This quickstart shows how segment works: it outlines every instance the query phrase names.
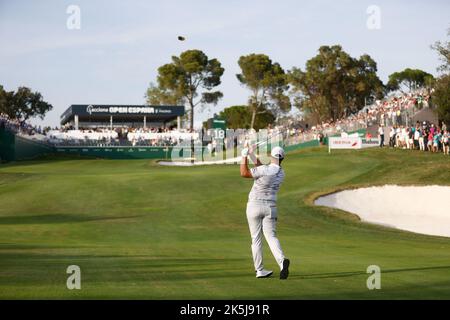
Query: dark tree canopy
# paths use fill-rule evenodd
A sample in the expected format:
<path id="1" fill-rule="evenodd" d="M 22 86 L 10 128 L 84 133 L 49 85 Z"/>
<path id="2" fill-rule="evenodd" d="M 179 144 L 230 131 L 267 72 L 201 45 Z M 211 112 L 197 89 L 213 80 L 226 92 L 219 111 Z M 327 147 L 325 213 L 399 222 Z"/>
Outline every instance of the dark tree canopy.
<path id="1" fill-rule="evenodd" d="M 440 77 L 436 83 L 434 89 L 435 89 L 432 95 L 433 104 L 437 106 L 437 112 L 440 119 L 444 122 L 450 127 L 450 74 L 447 74 Z"/>
<path id="2" fill-rule="evenodd" d="M 286 74 L 282 67 L 277 63 L 273 63 L 271 59 L 266 55 L 262 54 L 252 54 L 240 57 L 238 63 L 241 69 L 241 73 L 236 75 L 241 84 L 245 86 L 252 92 L 248 102 L 248 106 L 252 114 L 250 127 L 255 129 L 256 118 L 257 114 L 261 114 L 265 113 L 269 110 L 276 115 L 288 112 L 291 108 L 290 100 L 286 93 L 289 87 Z"/>
<path id="3" fill-rule="evenodd" d="M 0 88 L 0 112 L 7 114 L 11 118 L 21 120 L 27 120 L 36 117 L 44 118 L 45 114 L 53 108 L 53 106 L 47 102 L 43 100 L 43 96 L 38 92 L 32 92 L 30 88 L 24 87 L 19 87 L 16 92 L 12 91 L 5 91 L 2 85 Z"/>
<path id="4" fill-rule="evenodd" d="M 172 62 L 164 65 L 158 68 L 157 85 L 151 83 L 146 95 L 148 104 L 182 104 L 187 103 L 190 108 L 190 127 L 193 128 L 194 118 L 194 108 L 199 105 L 216 104 L 223 95 L 220 91 L 213 91 L 214 88 L 220 85 L 224 69 L 217 59 L 209 59 L 201 50 L 189 50 L 184 52 L 178 57 L 172 55 Z"/>
<path id="5" fill-rule="evenodd" d="M 233 106 L 226 108 L 221 112 L 220 111 L 219 117 L 225 119 L 227 123 L 227 127 L 233 129 L 250 129 L 252 125 L 252 112 L 245 104 L 240 106 Z M 260 112 L 259 116 L 255 120 L 254 125 L 254 129 L 257 130 L 264 128 L 267 128 L 267 126 L 275 121 L 275 117 L 270 111 L 266 110 L 264 112 Z"/>
<path id="6" fill-rule="evenodd" d="M 289 81 L 293 87 L 294 105 L 318 122 L 330 119 L 334 121 L 357 111 L 364 107 L 366 100 L 371 97 L 380 98 L 384 97 L 384 85 L 377 75 L 377 64 L 369 55 L 365 54 L 358 59 L 352 57 L 343 50 L 340 45 L 320 47 L 317 55 L 306 62 L 306 71 L 294 67 L 289 73 Z"/>
<path id="7" fill-rule="evenodd" d="M 183 104 L 183 97 L 174 95 L 174 93 L 166 89 L 163 89 L 159 87 L 152 82 L 151 82 L 146 94 L 146 100 L 149 105 L 178 105 Z"/>
<path id="8" fill-rule="evenodd" d="M 431 85 L 434 79 L 433 75 L 419 69 L 413 69 L 407 68 L 400 72 L 395 72 L 390 75 L 387 87 L 388 91 L 394 91 L 399 90 L 403 92 L 405 88 L 409 91 L 414 89 L 423 87 Z"/>
<path id="9" fill-rule="evenodd" d="M 450 42 L 446 41 L 445 43 L 437 42 L 432 48 L 437 51 L 443 64 L 438 69 L 438 71 L 442 72 L 442 75 L 435 81 L 434 86 L 435 89 L 432 95 L 433 104 L 437 106 L 437 112 L 440 119 L 447 124 L 448 127 L 450 127 L 450 64 Z M 450 30 L 449 28 L 447 35 L 450 35 Z"/>

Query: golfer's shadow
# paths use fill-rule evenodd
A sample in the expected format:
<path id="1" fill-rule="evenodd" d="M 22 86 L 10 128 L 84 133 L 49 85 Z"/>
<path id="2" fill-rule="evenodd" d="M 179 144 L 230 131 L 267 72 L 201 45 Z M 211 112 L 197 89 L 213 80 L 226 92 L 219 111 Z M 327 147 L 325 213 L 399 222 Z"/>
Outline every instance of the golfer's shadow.
<path id="1" fill-rule="evenodd" d="M 310 279 L 333 278 L 350 277 L 354 276 L 365 275 L 369 274 L 365 271 L 350 271 L 348 272 L 322 273 L 314 274 L 306 274 L 290 275 L 289 279 L 290 278 L 303 279 Z M 450 269 L 450 266 L 438 266 L 434 267 L 423 267 L 413 268 L 391 269 L 381 269 L 381 274 L 390 273 L 405 272 L 418 271 L 433 270 Z"/>

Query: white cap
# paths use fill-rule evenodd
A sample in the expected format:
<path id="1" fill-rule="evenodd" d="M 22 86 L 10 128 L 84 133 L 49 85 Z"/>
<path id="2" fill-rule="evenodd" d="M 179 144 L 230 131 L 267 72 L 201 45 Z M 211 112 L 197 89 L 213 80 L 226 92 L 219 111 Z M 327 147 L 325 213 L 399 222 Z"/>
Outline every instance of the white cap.
<path id="1" fill-rule="evenodd" d="M 271 152 L 271 156 L 274 158 L 279 159 L 284 159 L 285 155 L 284 149 L 278 146 L 277 146 L 273 148 L 272 148 Z"/>

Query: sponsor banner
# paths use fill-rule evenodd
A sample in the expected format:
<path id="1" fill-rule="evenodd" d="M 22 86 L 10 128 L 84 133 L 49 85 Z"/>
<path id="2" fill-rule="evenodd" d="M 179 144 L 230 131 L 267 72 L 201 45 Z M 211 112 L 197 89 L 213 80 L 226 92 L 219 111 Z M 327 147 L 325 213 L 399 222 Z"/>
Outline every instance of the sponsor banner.
<path id="1" fill-rule="evenodd" d="M 157 106 L 135 105 L 91 105 L 73 105 L 68 108 L 61 116 L 62 120 L 67 118 L 73 115 L 85 116 L 94 115 L 140 115 L 159 116 L 157 115 L 166 116 L 180 116 L 184 115 L 184 106 Z"/>
<path id="2" fill-rule="evenodd" d="M 363 139 L 362 142 L 362 148 L 377 147 L 379 146 L 380 142 L 378 138 L 373 138 L 369 139 Z"/>
<path id="3" fill-rule="evenodd" d="M 122 147 L 118 146 L 102 147 L 88 147 L 66 146 L 64 147 L 56 147 L 55 149 L 57 153 L 65 153 L 102 158 L 117 159 L 170 159 L 172 152 L 180 152 L 182 157 L 186 153 L 190 153 L 190 148 L 173 146 L 175 147 L 160 147 L 156 146 L 152 147 Z M 203 151 L 206 148 L 202 148 Z"/>
<path id="4" fill-rule="evenodd" d="M 118 107 L 113 106 L 109 107 L 95 107 L 92 105 L 86 106 L 86 112 L 90 114 L 102 113 L 115 114 L 115 113 L 122 114 L 146 114 L 165 113 L 170 114 L 172 110 L 168 109 L 163 109 L 152 107 L 145 107 L 147 106 L 139 107 L 117 106 Z"/>
<path id="5" fill-rule="evenodd" d="M 362 139 L 358 137 L 332 137 L 328 138 L 329 150 L 334 149 L 361 149 L 362 147 Z"/>

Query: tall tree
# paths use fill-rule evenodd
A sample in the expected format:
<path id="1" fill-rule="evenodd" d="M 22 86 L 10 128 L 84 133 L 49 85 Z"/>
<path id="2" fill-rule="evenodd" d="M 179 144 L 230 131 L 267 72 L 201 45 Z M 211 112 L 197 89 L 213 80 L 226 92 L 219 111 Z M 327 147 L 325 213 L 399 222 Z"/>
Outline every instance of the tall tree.
<path id="1" fill-rule="evenodd" d="M 439 78 L 436 82 L 434 89 L 435 89 L 432 95 L 433 104 L 437 106 L 436 109 L 439 119 L 446 123 L 449 128 L 450 126 L 450 74 L 445 74 Z"/>
<path id="2" fill-rule="evenodd" d="M 436 80 L 434 86 L 435 90 L 432 94 L 432 98 L 433 104 L 437 106 L 437 112 L 440 119 L 447 124 L 448 127 L 450 127 L 450 41 L 443 42 L 436 42 L 432 48 L 437 51 L 441 60 L 444 63 L 438 67 L 438 71 L 442 73 L 440 77 Z M 450 36 L 450 29 L 448 29 L 447 35 Z"/>
<path id="3" fill-rule="evenodd" d="M 419 69 L 413 69 L 407 68 L 400 72 L 395 72 L 389 75 L 389 79 L 387 85 L 387 90 L 392 91 L 399 90 L 404 92 L 405 87 L 409 91 L 418 88 L 424 87 L 431 82 L 435 78 L 431 74 Z"/>
<path id="4" fill-rule="evenodd" d="M 14 91 L 5 91 L 3 86 L 1 84 L 0 87 L 0 113 L 2 113 L 6 114 L 11 117 L 15 117 L 15 112 L 13 111 L 14 105 L 13 98 L 14 100 Z"/>
<path id="5" fill-rule="evenodd" d="M 219 113 L 219 117 L 225 119 L 227 124 L 227 127 L 233 129 L 247 129 L 251 128 L 252 115 L 253 115 L 252 111 L 245 105 L 241 105 L 239 106 L 232 106 L 225 109 Z M 261 112 L 254 122 L 254 129 L 257 130 L 264 128 L 271 124 L 275 121 L 275 117 L 270 110 L 261 110 Z"/>
<path id="6" fill-rule="evenodd" d="M 324 46 L 320 47 L 316 56 L 307 61 L 305 71 L 295 67 L 289 71 L 289 80 L 292 85 L 291 95 L 292 94 L 295 106 L 317 122 L 328 120 L 334 121 L 344 116 L 360 110 L 364 105 L 365 99 L 371 97 L 381 98 L 384 94 L 384 87 L 377 75 L 377 63 L 367 54 L 357 59 L 352 57 L 343 50 L 340 45 L 334 46 Z"/>
<path id="7" fill-rule="evenodd" d="M 23 120 L 27 120 L 34 117 L 39 117 L 43 119 L 46 113 L 54 107 L 47 102 L 43 100 L 43 96 L 38 92 L 32 92 L 30 88 L 20 86 L 16 92 L 12 91 L 8 92 L 5 91 L 1 85 L 0 92 L 0 111 L 5 114 L 14 119 Z"/>
<path id="8" fill-rule="evenodd" d="M 278 114 L 290 111 L 291 107 L 290 100 L 286 93 L 289 88 L 286 74 L 282 67 L 277 63 L 273 63 L 267 55 L 261 54 L 252 54 L 239 57 L 238 63 L 241 69 L 241 73 L 236 75 L 241 84 L 245 86 L 252 92 L 248 102 L 248 107 L 250 108 L 252 115 L 250 127 L 254 129 L 257 114 L 266 112 L 270 110 L 274 113 Z"/>
<path id="9" fill-rule="evenodd" d="M 183 96 L 176 96 L 173 92 L 166 90 L 168 89 L 163 89 L 159 87 L 152 82 L 151 82 L 149 87 L 145 95 L 147 104 L 152 105 L 176 105 L 183 104 Z"/>
<path id="10" fill-rule="evenodd" d="M 221 64 L 217 59 L 209 59 L 206 54 L 199 50 L 187 50 L 178 57 L 172 55 L 172 62 L 164 65 L 158 68 L 157 85 L 151 84 L 147 92 L 147 102 L 153 102 L 157 104 L 176 103 L 187 103 L 190 108 L 190 128 L 193 129 L 194 123 L 194 109 L 199 105 L 216 104 L 223 95 L 220 91 L 213 91 L 214 88 L 220 85 L 224 69 Z"/>
<path id="11" fill-rule="evenodd" d="M 361 106 L 365 106 L 367 101 L 373 99 L 380 99 L 384 97 L 386 89 L 382 82 L 377 75 L 377 64 L 370 55 L 364 54 L 359 59 L 355 59 L 356 65 L 356 76 L 354 79 L 350 79 L 350 82 L 352 89 L 351 93 L 353 97 L 349 106 L 349 111 L 352 113 L 359 111 Z"/>
<path id="12" fill-rule="evenodd" d="M 431 48 L 437 51 L 439 55 L 439 57 L 443 64 L 442 65 L 438 67 L 438 71 L 445 73 L 450 71 L 450 42 L 448 41 L 443 42 L 439 41 L 437 41 L 434 45 L 430 46 L 433 47 Z M 447 31 L 447 36 L 450 36 L 450 27 Z"/>
<path id="13" fill-rule="evenodd" d="M 6 91 L 5 91 L 3 86 L 1 84 L 0 87 L 0 113 L 7 113 L 5 112 L 6 102 Z"/>

